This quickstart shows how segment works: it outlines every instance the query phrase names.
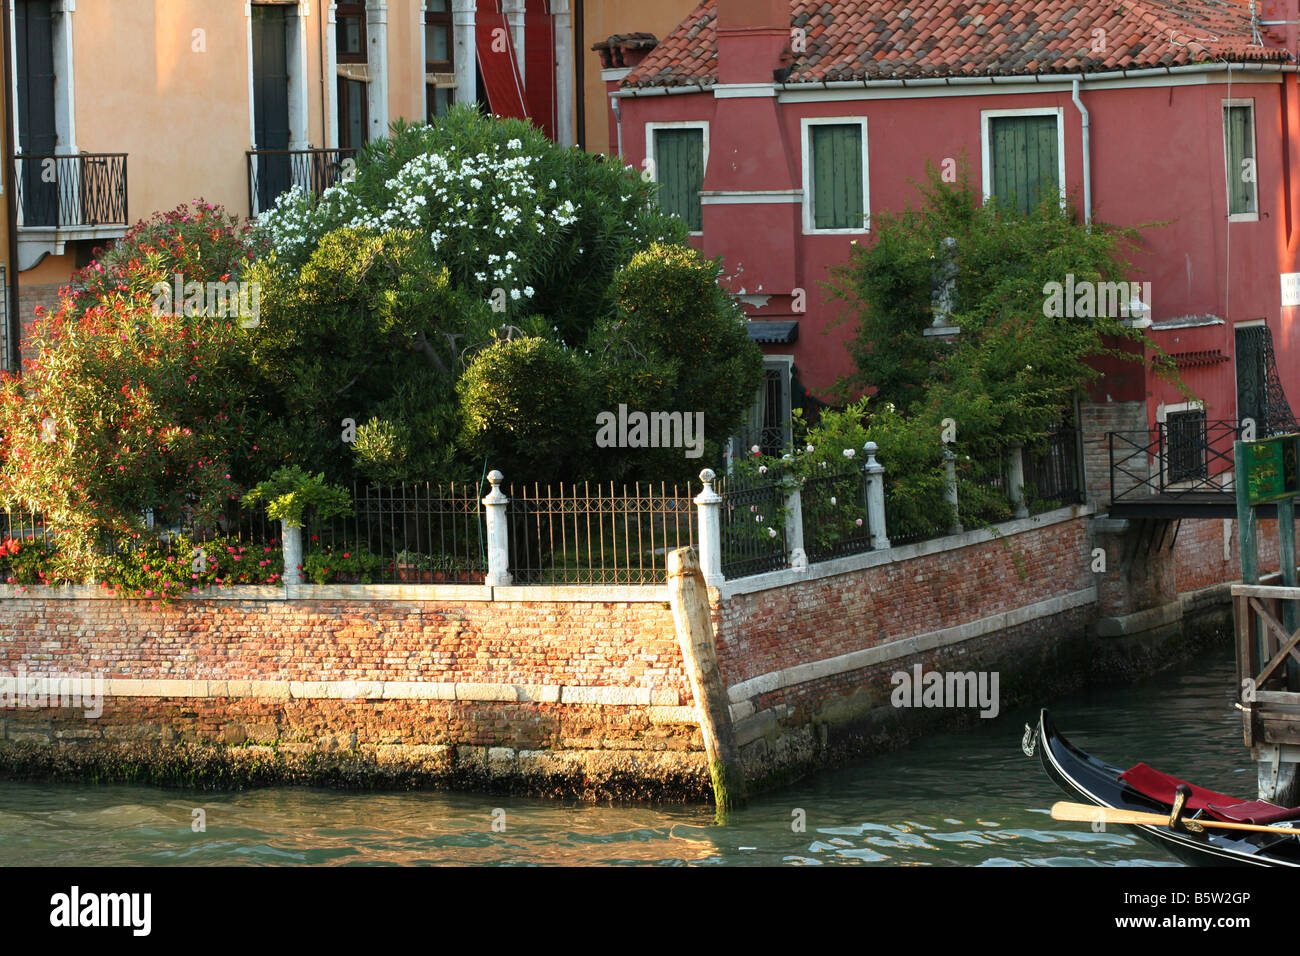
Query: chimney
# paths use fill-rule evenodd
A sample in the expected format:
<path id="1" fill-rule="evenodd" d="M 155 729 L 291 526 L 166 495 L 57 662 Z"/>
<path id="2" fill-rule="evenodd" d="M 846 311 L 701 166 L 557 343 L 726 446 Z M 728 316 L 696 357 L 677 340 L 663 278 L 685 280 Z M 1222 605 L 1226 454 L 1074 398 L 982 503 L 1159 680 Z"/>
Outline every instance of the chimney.
<path id="1" fill-rule="evenodd" d="M 1282 47 L 1296 57 L 1300 48 L 1300 0 L 1255 0 L 1251 5 L 1261 35 L 1267 32 L 1282 41 Z M 1265 40 L 1267 45 L 1274 45 Z"/>
<path id="2" fill-rule="evenodd" d="M 790 42 L 791 22 L 790 0 L 716 0 L 716 18 L 719 82 L 723 84 L 746 83 L 773 83 L 776 72 L 783 69 Z"/>

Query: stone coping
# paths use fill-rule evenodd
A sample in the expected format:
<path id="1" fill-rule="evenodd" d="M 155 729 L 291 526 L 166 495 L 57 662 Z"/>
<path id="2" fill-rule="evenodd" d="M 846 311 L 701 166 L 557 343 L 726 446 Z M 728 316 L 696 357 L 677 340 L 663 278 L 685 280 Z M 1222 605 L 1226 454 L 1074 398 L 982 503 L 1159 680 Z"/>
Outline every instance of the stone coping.
<path id="1" fill-rule="evenodd" d="M 209 588 L 197 594 L 187 593 L 172 597 L 169 602 L 174 605 L 189 601 L 258 602 L 317 601 L 357 601 L 567 603 L 668 603 L 667 586 L 588 586 L 582 585 L 497 587 L 481 585 L 315 585 L 303 584 L 280 587 L 245 585 Z M 109 594 L 107 590 L 96 585 L 32 586 L 0 584 L 0 600 L 82 600 L 137 601 L 143 604 L 154 603 L 148 598 L 123 598 Z"/>
<path id="2" fill-rule="evenodd" d="M 422 700 L 561 704 L 599 706 L 631 706 L 673 708 L 675 717 L 693 716 L 693 708 L 683 704 L 678 690 L 637 687 L 574 685 L 529 685 L 480 683 L 373 680 L 330 680 L 308 681 L 230 679 L 140 679 L 109 677 L 87 673 L 61 675 L 34 667 L 16 674 L 0 672 L 0 694 L 86 699 L 103 697 L 146 698 L 302 700 Z"/>

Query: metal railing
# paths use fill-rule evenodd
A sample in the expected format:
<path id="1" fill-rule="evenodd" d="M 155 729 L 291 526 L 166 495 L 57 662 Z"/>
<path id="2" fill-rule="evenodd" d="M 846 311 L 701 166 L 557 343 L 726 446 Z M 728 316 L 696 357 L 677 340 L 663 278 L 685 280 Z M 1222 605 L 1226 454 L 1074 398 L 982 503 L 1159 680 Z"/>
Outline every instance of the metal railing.
<path id="1" fill-rule="evenodd" d="M 665 580 L 667 555 L 672 549 L 695 545 L 695 487 L 642 484 L 616 489 L 613 484 L 584 485 L 526 486 L 504 488 L 509 500 L 507 508 L 511 576 L 516 584 L 659 585 Z"/>
<path id="2" fill-rule="evenodd" d="M 717 491 L 723 500 L 721 506 L 721 567 L 724 577 L 733 578 L 788 568 L 790 560 L 785 531 L 785 492 L 776 482 L 753 476 L 727 475 L 718 479 Z"/>
<path id="3" fill-rule="evenodd" d="M 250 216 L 256 216 L 273 207 L 280 196 L 296 186 L 313 195 L 320 195 L 325 189 L 339 181 L 344 175 L 347 161 L 355 156 L 357 150 L 349 149 L 255 150 L 247 152 Z"/>
<path id="4" fill-rule="evenodd" d="M 1111 503 L 1159 494 L 1176 495 L 1210 492 L 1225 492 L 1231 490 L 1234 471 L 1233 443 L 1241 436 L 1241 424 L 1235 420 L 1214 420 L 1194 419 L 1189 421 L 1161 422 L 1152 430 L 1108 432 Z"/>
<path id="5" fill-rule="evenodd" d="M 127 187 L 127 153 L 100 154 L 81 153 L 70 155 L 40 155 L 20 154 L 14 157 L 14 177 L 19 228 L 91 226 L 126 226 L 128 222 Z"/>
<path id="6" fill-rule="evenodd" d="M 840 469 L 806 479 L 801 487 L 800 495 L 804 548 L 809 562 L 815 562 L 860 553 L 871 550 L 871 531 L 868 514 L 866 475 L 862 466 Z"/>
<path id="7" fill-rule="evenodd" d="M 475 485 L 418 483 L 393 486 L 355 484 L 352 489 L 353 515 L 324 520 L 309 518 L 303 533 L 304 580 L 311 580 L 313 570 L 330 572 L 316 583 L 357 583 L 353 578 L 369 583 L 482 583 L 487 569 L 486 542 L 480 489 Z"/>
<path id="8" fill-rule="evenodd" d="M 1076 428 L 1069 426 L 1058 426 L 1051 431 L 1042 443 L 1026 449 L 1024 453 L 1024 476 L 1030 513 L 1036 513 L 1083 502 L 1084 496 L 1079 451 L 1079 434 Z"/>

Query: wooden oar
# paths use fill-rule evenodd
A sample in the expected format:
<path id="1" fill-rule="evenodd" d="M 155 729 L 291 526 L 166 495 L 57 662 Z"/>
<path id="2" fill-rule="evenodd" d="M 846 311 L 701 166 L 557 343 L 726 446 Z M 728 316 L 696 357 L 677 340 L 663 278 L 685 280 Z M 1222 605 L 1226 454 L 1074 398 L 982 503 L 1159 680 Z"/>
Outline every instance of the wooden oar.
<path id="1" fill-rule="evenodd" d="M 1062 801 L 1054 804 L 1051 811 L 1052 819 L 1075 822 L 1097 822 L 1134 825 L 1169 826 L 1171 821 L 1167 815 L 1103 807 Z M 1286 835 L 1300 835 L 1300 831 L 1284 827 L 1218 821 L 1202 818 L 1182 820 L 1186 824 L 1194 824 L 1212 828 L 1272 833 Z"/>

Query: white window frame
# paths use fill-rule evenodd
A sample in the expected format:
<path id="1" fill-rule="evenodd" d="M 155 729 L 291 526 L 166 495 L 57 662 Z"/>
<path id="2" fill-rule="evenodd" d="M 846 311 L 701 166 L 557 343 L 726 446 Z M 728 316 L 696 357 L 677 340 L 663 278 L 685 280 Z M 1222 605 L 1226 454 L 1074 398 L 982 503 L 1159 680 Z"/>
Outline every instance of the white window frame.
<path id="1" fill-rule="evenodd" d="M 659 184 L 659 172 L 656 159 L 655 134 L 660 130 L 702 129 L 702 158 L 704 174 L 707 178 L 710 144 L 709 121 L 685 120 L 687 121 L 666 121 L 646 122 L 645 127 L 645 156 L 649 163 L 648 167 L 651 174 L 651 181 Z M 703 230 L 688 232 L 692 236 L 703 236 Z"/>
<path id="2" fill-rule="evenodd" d="M 864 235 L 870 232 L 870 188 L 868 138 L 868 119 L 863 116 L 840 116 L 836 117 L 801 117 L 801 155 L 803 202 L 803 235 Z M 811 139 L 811 128 L 829 125 L 859 125 L 861 132 L 863 205 L 864 219 L 862 227 L 815 229 L 815 204 Z"/>
<path id="3" fill-rule="evenodd" d="M 1229 222 L 1259 222 L 1260 201 L 1258 180 L 1259 168 L 1259 159 L 1254 98 L 1226 98 L 1221 101 L 1220 115 L 1222 128 L 1225 169 L 1225 202 Z M 1253 189 L 1255 211 L 1248 213 L 1231 213 L 1231 192 L 1228 186 L 1233 172 L 1228 169 L 1229 155 L 1227 112 L 1230 107 L 1247 107 L 1250 111 L 1250 128 L 1252 155 L 1255 161 L 1255 180 L 1250 183 Z"/>
<path id="4" fill-rule="evenodd" d="M 1174 413 L 1182 413 L 1200 411 L 1205 415 L 1208 427 L 1208 410 L 1203 400 L 1193 400 L 1187 402 L 1158 405 L 1156 411 L 1157 425 L 1167 425 L 1169 414 Z M 1176 481 L 1169 478 L 1168 445 L 1165 456 L 1160 464 L 1167 487 L 1181 487 L 1194 485 L 1203 479 L 1195 477 L 1183 478 Z M 1205 463 L 1208 472 L 1209 464 L 1208 459 Z"/>
<path id="5" fill-rule="evenodd" d="M 990 133 L 991 133 L 991 119 L 1024 116 L 1052 116 L 1056 118 L 1058 139 L 1058 179 L 1060 190 L 1060 205 L 1063 210 L 1067 205 L 1064 107 L 1033 107 L 1012 109 L 990 109 L 981 111 L 981 144 L 982 186 L 985 203 L 992 197 L 992 153 Z"/>

